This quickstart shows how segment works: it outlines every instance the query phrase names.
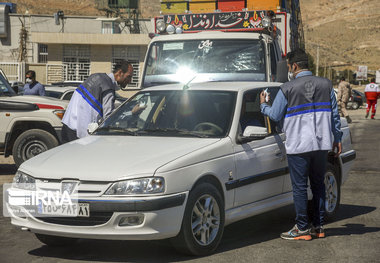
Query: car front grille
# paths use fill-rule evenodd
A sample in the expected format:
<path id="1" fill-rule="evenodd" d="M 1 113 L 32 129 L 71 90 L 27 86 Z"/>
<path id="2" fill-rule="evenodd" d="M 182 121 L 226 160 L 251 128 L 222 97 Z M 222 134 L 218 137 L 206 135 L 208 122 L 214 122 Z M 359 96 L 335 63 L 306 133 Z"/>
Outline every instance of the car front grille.
<path id="1" fill-rule="evenodd" d="M 111 218 L 113 214 L 113 212 L 91 212 L 89 217 L 37 217 L 37 219 L 47 223 L 58 224 L 56 225 L 78 226 L 94 226 L 103 224 L 108 222 Z"/>

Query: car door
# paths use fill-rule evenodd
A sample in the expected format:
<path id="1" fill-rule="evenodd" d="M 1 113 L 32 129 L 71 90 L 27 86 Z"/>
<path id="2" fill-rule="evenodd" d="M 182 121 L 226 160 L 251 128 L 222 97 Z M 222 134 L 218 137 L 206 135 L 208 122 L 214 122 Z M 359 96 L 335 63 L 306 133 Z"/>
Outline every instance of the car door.
<path id="1" fill-rule="evenodd" d="M 243 144 L 236 143 L 234 146 L 234 154 L 236 166 L 236 179 L 230 184 L 235 190 L 235 199 L 234 206 L 239 206 L 263 200 L 283 193 L 284 176 L 288 174 L 287 163 L 285 157 L 285 153 L 281 151 L 276 139 L 283 140 L 283 134 L 277 135 L 275 130 L 275 123 L 270 121 L 268 118 L 262 115 L 260 110 L 259 95 L 262 89 L 255 89 L 244 93 L 242 100 L 242 104 L 240 122 L 241 127 L 239 132 L 241 135 L 245 126 L 259 126 L 266 127 L 269 135 L 262 139 L 254 140 Z M 279 87 L 268 88 L 271 95 L 272 102 L 279 89 Z"/>

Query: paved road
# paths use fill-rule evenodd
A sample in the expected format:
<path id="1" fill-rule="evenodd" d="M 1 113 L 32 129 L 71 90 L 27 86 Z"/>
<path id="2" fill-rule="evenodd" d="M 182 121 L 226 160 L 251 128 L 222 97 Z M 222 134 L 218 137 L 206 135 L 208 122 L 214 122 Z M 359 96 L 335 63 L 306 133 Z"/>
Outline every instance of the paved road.
<path id="1" fill-rule="evenodd" d="M 380 120 L 364 120 L 364 109 L 356 111 L 350 111 L 353 121 L 351 125 L 354 147 L 357 151 L 357 160 L 348 180 L 342 188 L 341 206 L 337 218 L 326 226 L 327 238 L 308 242 L 296 241 L 284 241 L 279 238 L 279 233 L 292 228 L 294 215 L 292 206 L 286 207 L 236 223 L 227 227 L 220 247 L 214 255 L 203 258 L 195 258 L 183 256 L 172 249 L 167 241 L 147 242 L 83 240 L 75 248 L 48 248 L 35 239 L 33 234 L 21 231 L 10 225 L 9 218 L 0 217 L 0 262 L 188 262 L 326 262 L 380 262 L 380 164 L 379 160 L 380 144 Z M 9 180 L 15 169 L 11 164 L 0 164 L 0 182 Z M 5 163 L 1 158 L 0 163 Z"/>

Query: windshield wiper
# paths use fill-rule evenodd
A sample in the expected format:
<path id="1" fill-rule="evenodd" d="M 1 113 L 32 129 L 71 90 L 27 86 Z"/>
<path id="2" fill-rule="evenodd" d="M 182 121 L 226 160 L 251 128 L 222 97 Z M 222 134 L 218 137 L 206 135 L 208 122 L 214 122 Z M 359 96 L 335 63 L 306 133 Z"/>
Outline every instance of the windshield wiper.
<path id="1" fill-rule="evenodd" d="M 194 137 L 205 138 L 209 137 L 208 135 L 202 134 L 198 132 L 185 130 L 181 129 L 169 128 L 159 128 L 155 129 L 148 129 L 140 130 L 136 133 L 142 134 L 153 133 L 163 133 L 163 134 L 167 133 L 172 134 L 189 135 Z"/>
<path id="2" fill-rule="evenodd" d="M 126 128 L 116 127 L 109 126 L 105 127 L 101 127 L 96 130 L 96 134 L 100 131 L 106 131 L 112 133 L 116 132 L 119 133 L 125 133 L 129 135 L 136 136 L 137 136 L 137 133 Z"/>

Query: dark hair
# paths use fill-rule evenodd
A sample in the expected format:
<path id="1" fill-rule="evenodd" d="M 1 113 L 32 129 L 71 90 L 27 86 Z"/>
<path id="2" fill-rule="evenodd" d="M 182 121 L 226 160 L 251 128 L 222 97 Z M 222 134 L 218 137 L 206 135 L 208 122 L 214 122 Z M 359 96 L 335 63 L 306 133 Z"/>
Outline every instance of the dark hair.
<path id="1" fill-rule="evenodd" d="M 308 69 L 309 65 L 308 60 L 308 56 L 306 52 L 302 49 L 295 49 L 295 50 L 288 53 L 287 56 L 288 64 L 292 65 L 293 64 L 295 63 L 296 64 L 302 69 Z"/>
<path id="2" fill-rule="evenodd" d="M 125 60 L 120 60 L 122 61 L 117 62 L 114 67 L 113 69 L 113 73 L 115 73 L 119 71 L 120 70 L 122 70 L 123 73 L 126 73 L 128 71 L 129 67 L 132 67 L 132 64 L 129 62 Z"/>
<path id="3" fill-rule="evenodd" d="M 30 75 L 32 79 L 35 79 L 36 78 L 36 74 L 35 71 L 31 70 L 27 71 L 25 75 Z"/>
<path id="4" fill-rule="evenodd" d="M 371 84 L 372 82 L 375 83 L 375 78 L 371 78 Z"/>
<path id="5" fill-rule="evenodd" d="M 343 81 L 345 81 L 345 77 L 343 75 L 340 80 Z"/>

